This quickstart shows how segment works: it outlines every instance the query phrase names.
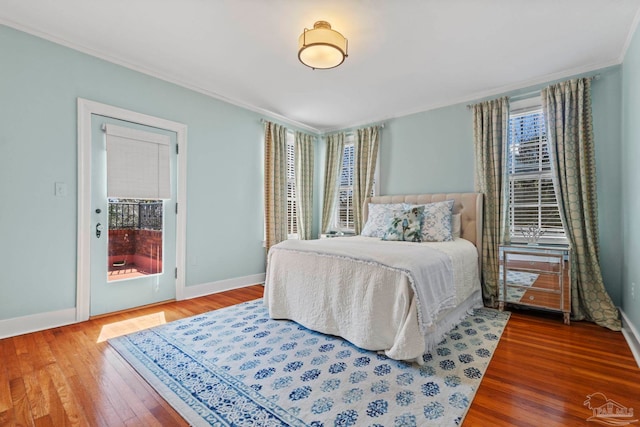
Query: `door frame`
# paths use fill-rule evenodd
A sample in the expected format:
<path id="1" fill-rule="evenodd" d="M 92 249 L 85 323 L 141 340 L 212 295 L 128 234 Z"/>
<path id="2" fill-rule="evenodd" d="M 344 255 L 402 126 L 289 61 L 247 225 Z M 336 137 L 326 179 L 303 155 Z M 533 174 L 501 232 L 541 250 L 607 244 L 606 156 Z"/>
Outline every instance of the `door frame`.
<path id="1" fill-rule="evenodd" d="M 77 98 L 78 179 L 78 217 L 77 240 L 77 272 L 76 321 L 84 321 L 89 319 L 90 313 L 90 300 L 91 282 L 90 278 L 91 260 L 90 244 L 92 236 L 91 195 L 91 160 L 92 156 L 91 139 L 92 126 L 91 119 L 93 114 L 172 131 L 176 133 L 179 152 L 177 159 L 177 202 L 179 206 L 176 217 L 176 300 L 184 299 L 186 255 L 186 200 L 187 128 L 184 124 L 85 99 Z"/>

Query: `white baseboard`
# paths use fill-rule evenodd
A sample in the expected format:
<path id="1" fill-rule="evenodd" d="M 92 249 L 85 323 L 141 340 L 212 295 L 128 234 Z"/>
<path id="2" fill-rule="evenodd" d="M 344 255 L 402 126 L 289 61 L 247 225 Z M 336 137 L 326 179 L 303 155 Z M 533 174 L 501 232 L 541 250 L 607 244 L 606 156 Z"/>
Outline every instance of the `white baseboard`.
<path id="1" fill-rule="evenodd" d="M 622 309 L 620 309 L 622 320 L 622 332 L 624 336 L 639 367 L 640 367 L 640 335 L 634 325 L 630 321 Z"/>
<path id="2" fill-rule="evenodd" d="M 11 337 L 28 333 L 76 323 L 76 308 L 71 308 L 62 310 L 31 315 L 1 320 L 0 321 L 0 339 Z"/>
<path id="3" fill-rule="evenodd" d="M 62 310 L 0 320 L 0 339 L 6 338 L 33 332 L 40 331 L 56 327 L 77 323 L 76 316 L 76 308 L 72 308 Z M 202 296 L 257 284 L 263 284 L 265 280 L 265 273 L 252 275 L 191 286 L 184 287 L 184 299 L 189 299 Z"/>
<path id="4" fill-rule="evenodd" d="M 191 286 L 185 286 L 183 295 L 185 299 L 189 299 L 221 292 L 257 284 L 263 284 L 265 281 L 265 273 L 262 273 L 253 275 L 207 283 Z"/>

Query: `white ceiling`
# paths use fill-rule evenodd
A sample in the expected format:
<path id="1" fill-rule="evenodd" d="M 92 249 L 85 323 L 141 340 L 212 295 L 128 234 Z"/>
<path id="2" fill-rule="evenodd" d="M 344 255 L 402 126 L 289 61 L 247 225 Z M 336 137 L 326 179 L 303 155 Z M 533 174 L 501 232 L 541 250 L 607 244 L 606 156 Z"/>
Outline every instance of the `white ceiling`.
<path id="1" fill-rule="evenodd" d="M 0 23 L 13 27 L 302 127 L 321 132 L 351 127 L 461 102 L 466 102 L 520 88 L 620 63 L 638 21 L 640 0 L 250 0 L 0 0 Z M 318 20 L 325 20 L 349 39 L 349 56 L 340 67 L 330 70 L 311 70 L 297 61 L 297 42 L 299 34 Z"/>

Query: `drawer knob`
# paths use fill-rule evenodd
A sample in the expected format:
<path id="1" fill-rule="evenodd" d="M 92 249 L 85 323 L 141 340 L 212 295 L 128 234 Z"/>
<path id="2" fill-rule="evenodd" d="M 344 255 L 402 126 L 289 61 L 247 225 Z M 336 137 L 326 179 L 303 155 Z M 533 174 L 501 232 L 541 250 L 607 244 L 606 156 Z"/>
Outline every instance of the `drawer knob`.
<path id="1" fill-rule="evenodd" d="M 529 296 L 529 300 L 533 301 L 535 298 L 534 296 Z"/>

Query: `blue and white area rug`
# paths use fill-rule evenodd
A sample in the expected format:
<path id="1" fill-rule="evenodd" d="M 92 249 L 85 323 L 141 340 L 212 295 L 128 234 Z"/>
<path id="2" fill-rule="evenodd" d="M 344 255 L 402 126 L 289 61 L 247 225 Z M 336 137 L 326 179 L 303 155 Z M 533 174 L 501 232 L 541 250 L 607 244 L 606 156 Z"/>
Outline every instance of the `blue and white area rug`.
<path id="1" fill-rule="evenodd" d="M 339 338 L 311 331 L 291 321 L 270 319 L 261 299 L 184 319 L 108 341 L 189 423 L 195 426 L 392 426 L 396 427 L 460 425 L 477 390 L 509 317 L 509 313 L 488 309 L 479 309 L 447 334 L 432 353 L 424 354 L 424 366 L 396 361 L 375 353 L 361 349 Z"/>

